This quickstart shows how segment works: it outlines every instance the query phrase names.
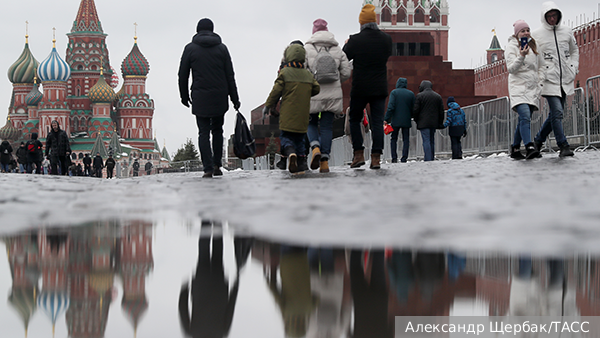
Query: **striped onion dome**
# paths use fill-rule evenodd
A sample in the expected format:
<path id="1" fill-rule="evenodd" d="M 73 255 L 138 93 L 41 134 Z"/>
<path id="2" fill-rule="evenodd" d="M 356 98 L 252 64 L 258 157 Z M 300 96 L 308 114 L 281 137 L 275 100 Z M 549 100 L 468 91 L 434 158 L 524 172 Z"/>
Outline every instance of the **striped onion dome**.
<path id="1" fill-rule="evenodd" d="M 70 300 L 68 294 L 65 292 L 51 292 L 45 291 L 40 293 L 37 300 L 38 307 L 43 310 L 46 315 L 50 318 L 53 324 L 55 324 L 58 317 L 63 313 L 69 308 Z"/>
<path id="2" fill-rule="evenodd" d="M 8 77 L 10 82 L 14 84 L 19 83 L 33 83 L 36 69 L 38 67 L 39 63 L 33 56 L 30 50 L 27 41 L 24 48 L 24 49 L 17 61 L 11 65 L 8 71 Z"/>
<path id="3" fill-rule="evenodd" d="M 113 102 L 116 96 L 115 92 L 109 84 L 105 81 L 103 73 L 101 72 L 100 76 L 96 84 L 89 90 L 88 97 L 92 102 L 97 103 L 109 103 Z"/>
<path id="4" fill-rule="evenodd" d="M 56 50 L 54 45 L 52 51 L 50 54 L 45 60 L 40 63 L 37 74 L 39 79 L 43 82 L 54 81 L 66 82 L 70 78 L 71 72 L 70 65 L 61 58 Z"/>
<path id="5" fill-rule="evenodd" d="M 43 94 L 39 91 L 39 87 L 37 83 L 34 83 L 34 85 L 31 91 L 26 95 L 25 100 L 26 104 L 29 106 L 37 106 L 40 101 L 42 100 L 43 96 Z"/>
<path id="6" fill-rule="evenodd" d="M 110 85 L 113 89 L 117 88 L 119 83 L 119 78 L 117 73 L 111 65 L 112 74 L 111 78 Z"/>
<path id="7" fill-rule="evenodd" d="M 7 117 L 7 120 L 5 126 L 3 126 L 0 130 L 0 139 L 3 140 L 14 141 L 18 139 L 21 133 L 18 129 L 14 127 L 10 121 L 10 117 Z"/>
<path id="8" fill-rule="evenodd" d="M 128 55 L 124 60 L 121 66 L 121 70 L 124 77 L 127 76 L 146 76 L 149 72 L 149 64 L 147 60 L 140 51 L 136 42 L 133 47 L 131 51 Z"/>

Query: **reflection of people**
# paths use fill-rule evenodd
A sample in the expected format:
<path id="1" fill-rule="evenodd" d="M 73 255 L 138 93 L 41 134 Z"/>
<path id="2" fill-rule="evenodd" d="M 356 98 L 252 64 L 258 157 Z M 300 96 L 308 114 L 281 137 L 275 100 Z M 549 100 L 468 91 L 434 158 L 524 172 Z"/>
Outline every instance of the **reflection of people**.
<path id="1" fill-rule="evenodd" d="M 388 274 L 390 281 L 390 286 L 394 291 L 399 304 L 403 305 L 407 303 L 410 292 L 415 282 L 415 276 L 412 259 L 412 253 L 409 251 L 394 250 L 391 257 L 387 263 L 388 269 Z"/>
<path id="2" fill-rule="evenodd" d="M 244 265 L 250 250 L 245 250 L 248 246 L 234 240 L 237 270 L 235 281 L 231 290 L 229 288 L 229 283 L 225 275 L 223 263 L 223 239 L 221 235 L 211 234 L 206 235 L 204 231 L 210 229 L 211 222 L 204 222 L 199 242 L 199 253 L 196 272 L 191 284 L 192 313 L 190 317 L 188 302 L 190 291 L 187 285 L 183 286 L 179 298 L 179 316 L 185 334 L 190 337 L 222 338 L 228 335 L 232 321 L 239 288 L 239 270 Z"/>
<path id="3" fill-rule="evenodd" d="M 305 249 L 296 247 L 282 247 L 280 261 L 279 261 L 280 287 L 277 286 L 276 266 L 271 267 L 270 275 L 267 279 L 271 292 L 281 312 L 284 322 L 285 333 L 287 337 L 302 337 L 306 335 L 309 317 L 317 304 L 317 300 L 312 291 L 307 253 Z"/>
<path id="4" fill-rule="evenodd" d="M 350 258 L 350 267 L 351 289 L 354 305 L 354 325 L 352 337 L 376 337 L 385 338 L 394 336 L 394 324 L 388 320 L 388 291 L 386 283 L 384 256 L 384 250 L 372 250 L 370 253 L 370 276 L 367 276 L 367 267 L 363 265 L 363 251 L 359 250 L 352 250 Z"/>
<path id="5" fill-rule="evenodd" d="M 544 54 L 546 69 L 546 77 L 542 89 L 542 94 L 547 100 L 549 107 L 549 115 L 535 137 L 535 143 L 539 151 L 550 132 L 554 133 L 557 145 L 560 149 L 559 157 L 573 156 L 563 130 L 563 113 L 566 97 L 574 93 L 574 83 L 575 77 L 578 72 L 579 60 L 579 50 L 571 28 L 561 24 L 562 12 L 553 2 L 549 1 L 542 4 L 542 27 L 534 31 L 532 35 L 539 45 L 539 52 Z"/>

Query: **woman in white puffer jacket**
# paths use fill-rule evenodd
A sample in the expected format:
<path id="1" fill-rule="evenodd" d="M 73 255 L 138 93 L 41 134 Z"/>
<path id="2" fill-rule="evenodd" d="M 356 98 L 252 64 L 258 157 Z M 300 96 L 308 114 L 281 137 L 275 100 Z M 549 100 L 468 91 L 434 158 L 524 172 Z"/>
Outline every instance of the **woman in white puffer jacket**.
<path id="1" fill-rule="evenodd" d="M 335 114 L 339 114 L 343 112 L 343 94 L 341 84 L 349 78 L 351 74 L 351 67 L 346 55 L 340 47 L 333 34 L 328 31 L 327 22 L 322 19 L 318 19 L 313 22 L 313 34 L 309 40 L 305 43 L 307 69 L 314 73 L 316 69 L 316 61 L 318 53 L 323 49 L 329 52 L 335 61 L 340 78 L 336 81 L 327 83 L 319 83 L 321 90 L 319 94 L 311 98 L 310 113 L 310 120 L 307 134 L 309 139 L 312 151 L 312 158 L 310 168 L 314 170 L 320 167 L 320 172 L 329 172 L 328 160 L 331 148 L 332 138 L 332 126 Z"/>
<path id="2" fill-rule="evenodd" d="M 515 131 L 513 143 L 511 147 L 511 157 L 518 160 L 526 158 L 530 159 L 541 156 L 539 152 L 532 141 L 531 136 L 531 128 L 530 124 L 532 111 L 539 110 L 539 99 L 543 82 L 545 77 L 543 56 L 538 52 L 535 40 L 530 37 L 530 29 L 528 24 L 524 20 L 519 20 L 514 23 L 514 35 L 509 38 L 506 53 L 507 67 L 509 74 L 508 79 L 511 108 L 519 114 L 519 121 Z M 520 144 L 522 140 L 527 152 L 525 156 L 520 152 Z M 529 41 L 522 47 L 521 42 L 522 37 Z"/>

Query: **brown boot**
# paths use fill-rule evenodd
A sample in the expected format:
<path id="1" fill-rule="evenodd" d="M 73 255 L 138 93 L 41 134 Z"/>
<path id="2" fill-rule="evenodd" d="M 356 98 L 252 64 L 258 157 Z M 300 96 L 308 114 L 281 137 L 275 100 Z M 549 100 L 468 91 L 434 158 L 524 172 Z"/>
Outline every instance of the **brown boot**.
<path id="1" fill-rule="evenodd" d="M 380 169 L 380 155 L 382 154 L 374 153 L 372 154 L 371 155 L 371 160 L 370 169 Z"/>
<path id="2" fill-rule="evenodd" d="M 310 169 L 315 170 L 319 168 L 319 167 L 321 156 L 320 148 L 317 146 L 315 146 L 312 150 L 312 157 L 310 165 Z"/>
<path id="3" fill-rule="evenodd" d="M 325 160 L 320 162 L 320 173 L 326 173 L 330 172 L 329 165 L 327 160 Z"/>
<path id="4" fill-rule="evenodd" d="M 365 164 L 364 154 L 364 150 L 355 150 L 354 153 L 353 160 L 350 167 L 353 168 L 357 168 Z"/>

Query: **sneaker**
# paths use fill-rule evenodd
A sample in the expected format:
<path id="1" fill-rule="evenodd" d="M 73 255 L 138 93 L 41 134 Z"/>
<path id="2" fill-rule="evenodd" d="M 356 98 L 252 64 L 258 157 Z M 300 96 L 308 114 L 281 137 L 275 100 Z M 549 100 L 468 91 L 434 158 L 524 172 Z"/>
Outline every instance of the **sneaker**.
<path id="1" fill-rule="evenodd" d="M 298 172 L 303 172 L 308 170 L 307 157 L 308 156 L 299 156 L 298 159 Z"/>
<path id="2" fill-rule="evenodd" d="M 294 173 L 298 172 L 298 162 L 297 164 L 298 159 L 297 155 L 294 153 L 292 153 L 288 155 L 289 162 L 288 169 L 290 173 Z"/>
<path id="3" fill-rule="evenodd" d="M 203 178 L 212 178 L 213 176 L 213 172 L 205 172 L 202 177 Z"/>
<path id="4" fill-rule="evenodd" d="M 329 165 L 327 160 L 324 160 L 320 162 L 320 173 L 326 173 L 330 172 Z"/>
<path id="5" fill-rule="evenodd" d="M 560 147 L 559 156 L 560 157 L 574 156 L 574 154 L 571 150 L 568 144 L 567 144 Z"/>
<path id="6" fill-rule="evenodd" d="M 215 167 L 213 171 L 213 176 L 223 176 L 223 173 L 221 169 L 219 168 L 221 167 Z"/>
<path id="7" fill-rule="evenodd" d="M 525 159 L 525 156 L 521 153 L 520 148 L 520 146 L 511 146 L 511 152 L 510 157 L 516 160 L 520 160 Z"/>
<path id="8" fill-rule="evenodd" d="M 312 157 L 310 167 L 310 169 L 315 170 L 319 168 L 321 156 L 320 148 L 317 146 L 315 146 L 312 150 Z"/>
<path id="9" fill-rule="evenodd" d="M 276 163 L 276 167 L 281 170 L 286 170 L 287 168 L 287 157 L 283 156 L 282 156 L 280 160 Z"/>
<path id="10" fill-rule="evenodd" d="M 535 145 L 531 142 L 526 145 L 525 144 L 526 154 L 525 158 L 527 159 L 527 160 L 536 158 L 541 157 L 541 155 L 539 151 Z"/>

